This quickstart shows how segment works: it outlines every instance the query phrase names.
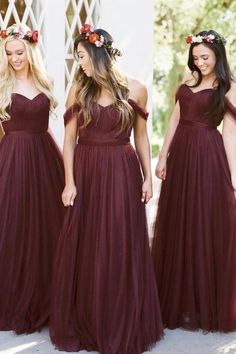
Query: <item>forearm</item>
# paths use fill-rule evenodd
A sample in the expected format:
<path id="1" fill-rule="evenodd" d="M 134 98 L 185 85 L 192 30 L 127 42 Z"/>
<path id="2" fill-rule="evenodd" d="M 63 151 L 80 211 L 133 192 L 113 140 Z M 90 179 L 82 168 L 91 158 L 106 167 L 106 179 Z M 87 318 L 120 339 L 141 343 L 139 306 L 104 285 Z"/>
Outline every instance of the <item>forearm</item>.
<path id="1" fill-rule="evenodd" d="M 236 178 L 236 132 L 229 134 L 226 136 L 223 135 L 223 140 L 226 153 L 229 166 L 231 174 L 231 176 L 235 176 Z"/>
<path id="2" fill-rule="evenodd" d="M 4 134 L 3 127 L 2 129 L 2 124 L 0 124 L 0 140 L 1 140 Z"/>
<path id="3" fill-rule="evenodd" d="M 136 136 L 134 139 L 136 151 L 140 162 L 143 174 L 145 180 L 151 180 L 151 160 L 150 147 L 149 140 L 147 134 L 141 134 L 143 135 Z"/>
<path id="4" fill-rule="evenodd" d="M 73 138 L 65 138 L 63 150 L 64 169 L 65 171 L 65 184 L 68 185 L 73 185 L 75 184 L 74 179 L 73 167 L 74 161 L 74 152 L 76 144 L 76 140 Z"/>
<path id="5" fill-rule="evenodd" d="M 236 123 L 233 119 L 226 115 L 223 126 L 222 134 L 224 146 L 226 153 L 229 166 L 231 174 L 234 178 L 235 180 L 236 176 L 236 127 Z"/>
<path id="6" fill-rule="evenodd" d="M 170 146 L 176 131 L 177 127 L 179 123 L 179 119 L 174 118 L 172 119 L 171 119 L 169 124 L 167 132 L 165 136 L 163 144 L 159 155 L 161 159 L 162 158 L 167 158 L 169 152 Z"/>

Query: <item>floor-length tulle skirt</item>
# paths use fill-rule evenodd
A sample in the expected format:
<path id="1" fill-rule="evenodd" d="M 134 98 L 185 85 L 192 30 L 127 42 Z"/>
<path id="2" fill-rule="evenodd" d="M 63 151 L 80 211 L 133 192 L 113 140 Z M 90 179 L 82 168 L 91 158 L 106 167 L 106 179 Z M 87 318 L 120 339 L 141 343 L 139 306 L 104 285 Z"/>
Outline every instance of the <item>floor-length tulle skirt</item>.
<path id="1" fill-rule="evenodd" d="M 63 186 L 63 169 L 61 156 L 54 142 L 48 133 L 20 133 L 14 132 L 4 136 L 0 144 L 0 330 L 14 330 L 18 333 L 31 332 L 39 328 L 48 322 L 49 316 L 50 298 L 53 256 L 56 240 L 59 234 L 64 212 L 64 208 L 61 202 L 61 194 Z"/>
<path id="2" fill-rule="evenodd" d="M 118 146 L 106 147 L 89 146 L 78 144 L 75 154 L 75 177 L 77 189 L 77 195 L 73 207 L 68 208 L 58 245 L 54 269 L 53 296 L 50 332 L 52 340 L 58 349 L 70 351 L 87 350 L 96 350 L 103 354 L 124 354 L 128 353 L 139 354 L 146 350 L 162 337 L 162 324 L 152 262 L 150 252 L 146 225 L 145 206 L 141 201 L 141 190 L 142 180 L 138 160 L 134 151 L 130 144 Z"/>
<path id="3" fill-rule="evenodd" d="M 154 261 L 164 325 L 170 328 L 183 327 L 187 329 L 195 329 L 200 328 L 206 331 L 229 331 L 236 330 L 236 205 L 229 169 L 221 135 L 216 129 L 187 126 L 180 123 L 173 141 L 167 163 L 167 176 L 162 185 L 158 206 L 158 210 L 152 252 Z"/>

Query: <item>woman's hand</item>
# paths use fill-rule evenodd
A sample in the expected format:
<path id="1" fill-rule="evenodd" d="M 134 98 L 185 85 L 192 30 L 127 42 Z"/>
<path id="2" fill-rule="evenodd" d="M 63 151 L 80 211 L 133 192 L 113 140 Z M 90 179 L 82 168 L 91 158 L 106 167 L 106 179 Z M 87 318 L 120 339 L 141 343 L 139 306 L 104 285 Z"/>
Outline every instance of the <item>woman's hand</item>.
<path id="1" fill-rule="evenodd" d="M 160 179 L 165 180 L 166 176 L 167 168 L 167 159 L 163 157 L 160 157 L 157 164 L 155 171 L 155 175 Z"/>
<path id="2" fill-rule="evenodd" d="M 146 203 L 147 204 L 152 197 L 153 194 L 152 189 L 152 183 L 151 179 L 147 179 L 149 180 L 144 180 L 142 187 L 142 197 L 141 201 Z"/>
<path id="3" fill-rule="evenodd" d="M 231 178 L 232 184 L 234 191 L 235 197 L 236 199 L 236 175 L 232 175 Z"/>
<path id="4" fill-rule="evenodd" d="M 76 187 L 73 183 L 73 185 L 66 185 L 63 191 L 62 196 L 62 201 L 65 207 L 66 206 L 73 206 L 75 197 L 76 197 L 77 191 L 76 192 Z"/>

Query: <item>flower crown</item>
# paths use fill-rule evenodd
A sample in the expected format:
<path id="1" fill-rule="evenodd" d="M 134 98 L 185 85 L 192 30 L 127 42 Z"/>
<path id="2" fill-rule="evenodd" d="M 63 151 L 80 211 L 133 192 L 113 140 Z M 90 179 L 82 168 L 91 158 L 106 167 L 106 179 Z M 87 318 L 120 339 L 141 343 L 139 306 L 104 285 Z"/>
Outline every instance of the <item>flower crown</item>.
<path id="1" fill-rule="evenodd" d="M 195 36 L 191 34 L 186 37 L 186 42 L 187 44 L 198 43 L 204 43 L 202 42 L 209 43 L 219 43 L 226 44 L 226 40 L 225 38 L 218 35 L 219 36 L 216 36 L 213 34 L 199 35 Z"/>
<path id="2" fill-rule="evenodd" d="M 7 38 L 7 37 L 11 36 L 29 41 L 29 42 L 34 44 L 38 44 L 39 38 L 39 34 L 37 30 L 32 31 L 28 30 L 21 26 L 14 26 L 14 25 L 6 29 L 2 29 L 0 32 L 0 38 L 3 39 Z"/>
<path id="3" fill-rule="evenodd" d="M 83 35 L 84 35 L 84 39 L 89 40 L 89 42 L 99 48 L 101 47 L 105 47 L 112 56 L 120 56 L 122 55 L 119 49 L 113 47 L 113 43 L 112 41 L 108 41 L 103 35 L 96 33 L 96 32 L 93 26 L 89 24 L 84 24 L 80 29 L 80 34 Z"/>

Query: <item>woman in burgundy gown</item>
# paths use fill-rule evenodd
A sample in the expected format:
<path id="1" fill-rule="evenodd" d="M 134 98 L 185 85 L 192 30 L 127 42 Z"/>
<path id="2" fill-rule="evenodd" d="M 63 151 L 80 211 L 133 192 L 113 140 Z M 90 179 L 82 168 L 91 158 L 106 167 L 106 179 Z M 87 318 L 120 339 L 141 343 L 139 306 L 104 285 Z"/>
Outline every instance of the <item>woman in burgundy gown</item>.
<path id="1" fill-rule="evenodd" d="M 206 331 L 231 331 L 236 330 L 236 167 L 236 109 L 231 102 L 236 103 L 236 84 L 232 77 L 227 61 L 223 38 L 213 31 L 204 32 L 196 36 L 188 36 L 187 40 L 190 45 L 188 65 L 192 72 L 178 90 L 176 96 L 176 104 L 164 142 L 156 169 L 156 176 L 163 179 L 160 196 L 152 250 L 159 292 L 164 325 L 170 329 L 181 327 L 192 330 L 200 328 Z M 223 131 L 221 135 L 217 128 L 223 119 Z"/>
<path id="2" fill-rule="evenodd" d="M 146 225 L 145 206 L 152 194 L 150 164 L 149 144 L 146 129 L 146 89 L 137 80 L 128 80 L 120 74 L 112 63 L 119 52 L 112 45 L 112 38 L 106 31 L 99 29 L 95 30 L 89 25 L 84 25 L 76 40 L 74 47 L 80 63 L 67 103 L 68 108 L 64 116 L 66 128 L 64 147 L 64 157 L 66 184 L 62 197 L 64 203 L 68 208 L 59 241 L 55 262 L 50 330 L 51 338 L 57 349 L 69 351 L 96 350 L 103 354 L 140 354 L 151 346 L 163 336 L 162 323 Z M 134 138 L 143 173 L 143 180 L 137 155 L 129 141 L 132 126 L 134 126 Z M 79 137 L 77 145 L 77 132 Z"/>
<path id="3" fill-rule="evenodd" d="M 13 330 L 18 333 L 31 332 L 48 323 L 53 252 L 55 244 L 62 222 L 64 207 L 60 200 L 63 187 L 63 165 L 61 155 L 54 141 L 48 132 L 49 109 L 55 107 L 55 101 L 51 92 L 51 85 L 44 74 L 43 69 L 39 64 L 39 53 L 37 47 L 37 31 L 32 32 L 26 27 L 14 25 L 6 30 L 0 32 L 1 65 L 0 70 L 0 117 L 3 129 L 5 133 L 0 144 L 0 294 L 0 330 Z"/>

